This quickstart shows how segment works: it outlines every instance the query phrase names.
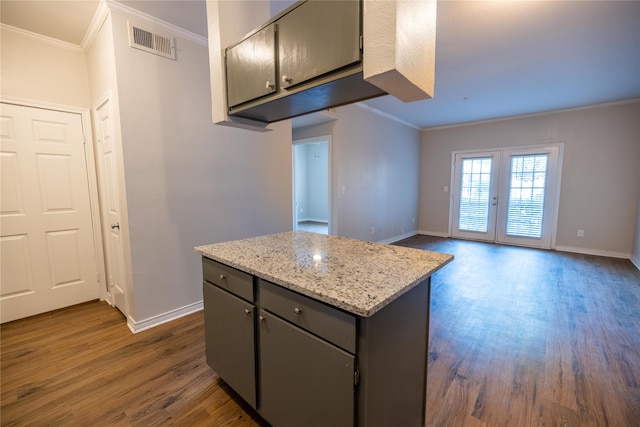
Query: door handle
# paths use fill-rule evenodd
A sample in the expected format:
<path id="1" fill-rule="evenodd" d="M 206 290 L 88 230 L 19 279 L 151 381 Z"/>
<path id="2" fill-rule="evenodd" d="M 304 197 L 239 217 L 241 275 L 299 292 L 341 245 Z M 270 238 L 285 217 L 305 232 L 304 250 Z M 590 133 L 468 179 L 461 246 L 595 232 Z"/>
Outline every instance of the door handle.
<path id="1" fill-rule="evenodd" d="M 112 230 L 117 229 L 118 229 L 119 231 L 120 227 L 119 223 L 114 223 L 116 224 L 111 224 L 111 228 Z"/>

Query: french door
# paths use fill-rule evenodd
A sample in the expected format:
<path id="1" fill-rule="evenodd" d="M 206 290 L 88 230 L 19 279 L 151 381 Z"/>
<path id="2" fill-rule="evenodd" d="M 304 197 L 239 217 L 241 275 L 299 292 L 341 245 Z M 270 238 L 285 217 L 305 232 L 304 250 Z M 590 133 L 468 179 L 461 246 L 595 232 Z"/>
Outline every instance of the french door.
<path id="1" fill-rule="evenodd" d="M 467 153 L 455 153 L 454 158 L 451 234 L 453 237 L 549 249 L 551 245 L 557 213 L 556 207 L 558 179 L 559 146 L 549 146 L 523 149 L 508 149 L 492 151 Z"/>

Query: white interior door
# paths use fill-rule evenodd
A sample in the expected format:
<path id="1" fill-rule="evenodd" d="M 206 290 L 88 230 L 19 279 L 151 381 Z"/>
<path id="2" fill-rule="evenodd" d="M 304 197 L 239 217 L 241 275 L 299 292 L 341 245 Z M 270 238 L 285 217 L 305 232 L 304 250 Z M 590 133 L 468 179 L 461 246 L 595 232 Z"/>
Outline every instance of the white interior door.
<path id="1" fill-rule="evenodd" d="M 453 224 L 451 233 L 453 237 L 486 241 L 495 241 L 495 234 L 499 175 L 500 165 L 500 151 L 488 151 L 489 152 L 461 153 L 456 154 L 454 160 L 454 182 L 452 186 L 454 196 L 452 201 L 453 205 L 452 214 Z"/>
<path id="2" fill-rule="evenodd" d="M 451 233 L 452 237 L 550 249 L 552 243 L 557 215 L 557 193 L 559 185 L 560 146 L 555 146 L 506 149 L 486 152 L 456 153 L 454 157 L 453 191 L 451 208 L 452 216 Z"/>
<path id="3" fill-rule="evenodd" d="M 111 297 L 111 302 L 126 316 L 128 312 L 126 293 L 124 283 L 124 267 L 121 232 L 121 212 L 119 200 L 118 171 L 119 164 L 113 130 L 113 114 L 110 99 L 108 97 L 95 108 L 94 115 L 97 149 L 99 185 L 100 189 L 103 232 L 108 293 Z"/>
<path id="4" fill-rule="evenodd" d="M 2 103 L 1 109 L 0 153 L 1 168 L 0 227 L 0 252 L 1 264 L 0 293 L 1 321 L 4 322 L 99 298 L 98 271 L 95 255 L 95 243 L 92 226 L 84 135 L 81 116 L 76 114 L 14 105 Z"/>

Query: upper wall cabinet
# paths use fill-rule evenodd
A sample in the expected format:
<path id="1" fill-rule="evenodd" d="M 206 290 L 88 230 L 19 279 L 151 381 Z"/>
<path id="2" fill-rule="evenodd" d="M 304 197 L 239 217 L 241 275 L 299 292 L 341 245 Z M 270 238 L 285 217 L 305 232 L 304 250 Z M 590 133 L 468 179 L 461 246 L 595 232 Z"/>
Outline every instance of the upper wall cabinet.
<path id="1" fill-rule="evenodd" d="M 359 2 L 355 1 L 332 2 L 308 1 L 293 10 L 277 21 L 278 29 L 278 55 L 280 68 L 281 88 L 286 89 L 346 66 L 360 62 L 361 58 L 360 43 L 360 11 Z"/>
<path id="2" fill-rule="evenodd" d="M 247 38 L 242 42 L 226 50 L 227 82 L 228 102 L 229 106 L 235 106 L 267 95 L 276 92 L 276 78 L 275 35 L 275 24 L 270 24 Z"/>
<path id="3" fill-rule="evenodd" d="M 321 1 L 310 0 L 299 2 L 236 44 L 226 49 L 228 115 L 269 123 L 386 94 L 383 90 L 365 81 L 362 76 L 361 19 L 361 1 Z"/>

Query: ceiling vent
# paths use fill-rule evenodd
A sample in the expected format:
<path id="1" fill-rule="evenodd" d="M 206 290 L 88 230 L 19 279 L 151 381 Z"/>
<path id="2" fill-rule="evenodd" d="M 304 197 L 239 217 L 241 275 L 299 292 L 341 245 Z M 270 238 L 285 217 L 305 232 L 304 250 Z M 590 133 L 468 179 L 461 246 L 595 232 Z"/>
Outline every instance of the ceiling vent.
<path id="1" fill-rule="evenodd" d="M 129 21 L 128 23 L 129 35 L 129 45 L 134 48 L 155 54 L 160 56 L 174 60 L 176 59 L 175 50 L 174 37 L 171 35 L 146 26 L 141 25 L 137 23 Z"/>

